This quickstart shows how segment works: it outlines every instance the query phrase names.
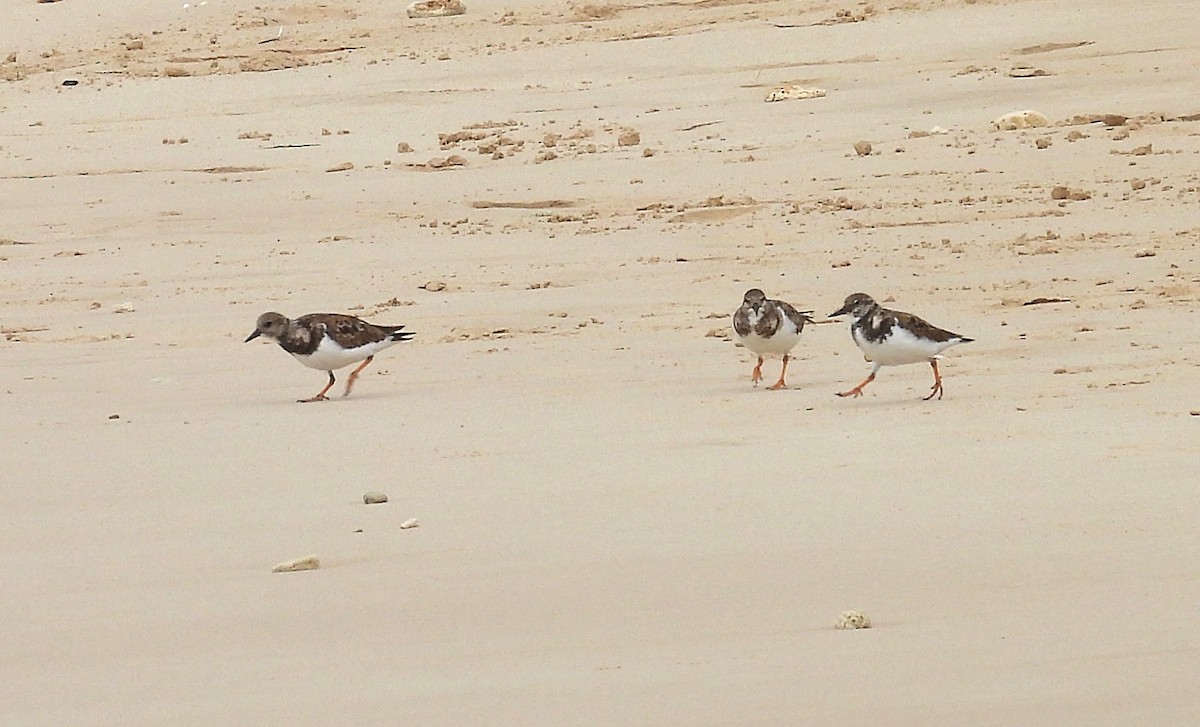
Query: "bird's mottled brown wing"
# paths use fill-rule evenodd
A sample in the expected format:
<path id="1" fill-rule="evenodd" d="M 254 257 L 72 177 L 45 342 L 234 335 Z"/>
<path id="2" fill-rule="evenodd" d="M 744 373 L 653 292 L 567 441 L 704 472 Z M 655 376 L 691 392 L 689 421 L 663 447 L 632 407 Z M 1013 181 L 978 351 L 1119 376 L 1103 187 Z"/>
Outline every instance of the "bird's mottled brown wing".
<path id="1" fill-rule="evenodd" d="M 887 311 L 896 321 L 900 325 L 906 328 L 919 337 L 938 342 L 945 342 L 957 338 L 965 338 L 958 334 L 936 327 L 919 317 L 909 313 L 898 311 Z"/>
<path id="2" fill-rule="evenodd" d="M 749 318 L 749 309 L 745 306 L 741 306 L 735 313 L 733 317 L 733 327 L 738 336 L 744 337 L 750 334 L 752 329 Z"/>
<path id="3" fill-rule="evenodd" d="M 798 331 L 802 331 L 805 323 L 814 323 L 814 319 L 810 316 L 814 311 L 799 311 L 784 300 L 771 301 L 778 307 L 780 311 L 790 319 Z"/>
<path id="4" fill-rule="evenodd" d="M 297 326 L 312 327 L 323 325 L 326 333 L 335 342 L 343 348 L 350 349 L 380 341 L 386 338 L 388 334 L 380 328 L 358 318 L 348 315 L 323 313 L 305 315 L 295 321 Z"/>

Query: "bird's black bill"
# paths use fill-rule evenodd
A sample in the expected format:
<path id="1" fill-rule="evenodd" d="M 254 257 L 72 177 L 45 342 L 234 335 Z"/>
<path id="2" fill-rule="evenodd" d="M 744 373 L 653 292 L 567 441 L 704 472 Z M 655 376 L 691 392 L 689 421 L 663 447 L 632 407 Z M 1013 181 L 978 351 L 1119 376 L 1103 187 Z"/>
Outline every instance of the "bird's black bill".
<path id="1" fill-rule="evenodd" d="M 261 335 L 260 331 L 256 330 L 245 339 L 244 343 L 253 340 Z"/>
<path id="2" fill-rule="evenodd" d="M 835 317 L 849 313 L 850 311 L 848 306 L 843 306 L 843 307 L 834 312 L 830 313 L 827 317 Z"/>

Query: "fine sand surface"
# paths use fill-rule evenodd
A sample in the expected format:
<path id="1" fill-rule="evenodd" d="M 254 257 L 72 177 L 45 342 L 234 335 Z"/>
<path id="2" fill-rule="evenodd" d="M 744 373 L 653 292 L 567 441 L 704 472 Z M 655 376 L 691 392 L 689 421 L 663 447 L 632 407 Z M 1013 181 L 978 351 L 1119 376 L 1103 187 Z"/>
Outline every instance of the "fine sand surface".
<path id="1" fill-rule="evenodd" d="M 840 3 L 815 2 L 469 3 L 462 17 L 412 20 L 401 3 L 8 1 L 0 50 L 0 473 L 0 724 L 17 726 L 444 725 L 1200 725 L 1200 529 L 1200 325 L 1200 4 L 1187 0 Z M 348 398 L 301 406 L 325 381 L 271 344 L 241 342 L 265 310 L 347 312 L 417 331 L 416 339 L 380 354 Z M 857 290 L 977 340 L 946 353 L 944 400 L 927 402 L 929 366 L 886 367 L 860 400 L 836 399 L 870 369 L 832 311 Z M 816 312 L 780 393 L 750 386 L 751 354 L 733 345 L 728 319 L 749 286 Z M 999 132 L 991 121 L 1025 108 L 1044 114 L 1049 127 Z M 769 90 L 789 83 L 826 90 L 822 98 L 764 102 Z M 874 629 L 834 630 L 842 610 L 865 610 Z M 274 564 L 315 553 L 320 570 L 272 574 Z M 388 504 L 364 506 L 366 490 L 387 492 Z"/>

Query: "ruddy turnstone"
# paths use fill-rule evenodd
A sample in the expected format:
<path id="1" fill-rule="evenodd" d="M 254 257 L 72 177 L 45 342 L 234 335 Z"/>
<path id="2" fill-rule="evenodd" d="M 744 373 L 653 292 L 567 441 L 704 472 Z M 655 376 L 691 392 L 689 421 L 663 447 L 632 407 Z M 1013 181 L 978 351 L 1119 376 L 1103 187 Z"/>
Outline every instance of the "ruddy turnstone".
<path id="1" fill-rule="evenodd" d="M 326 394 L 336 381 L 333 371 L 360 361 L 363 363 L 350 373 L 343 396 L 348 396 L 360 372 L 372 361 L 375 354 L 397 343 L 408 340 L 416 334 L 402 330 L 405 326 L 389 326 L 375 325 L 349 315 L 323 313 L 309 314 L 293 320 L 275 312 L 267 312 L 258 317 L 255 330 L 245 339 L 246 343 L 262 335 L 273 340 L 303 365 L 328 372 L 328 384 L 313 398 L 298 400 L 303 403 L 327 400 Z"/>
<path id="2" fill-rule="evenodd" d="M 870 375 L 861 383 L 852 389 L 836 394 L 842 397 L 859 397 L 865 386 L 872 382 L 881 367 L 926 362 L 930 363 L 934 376 L 934 383 L 930 394 L 923 399 L 930 400 L 936 395 L 941 400 L 943 388 L 937 362 L 942 351 L 954 345 L 974 340 L 936 327 L 912 314 L 883 308 L 866 294 L 856 293 L 847 297 L 842 307 L 829 315 L 833 317 L 848 314 L 854 317 L 850 332 L 856 344 L 873 365 Z"/>
<path id="3" fill-rule="evenodd" d="M 782 357 L 782 367 L 779 380 L 768 389 L 775 390 L 786 388 L 785 375 L 791 351 L 798 343 L 805 324 L 813 322 L 810 311 L 798 311 L 786 301 L 767 299 L 762 290 L 755 288 L 746 292 L 742 304 L 733 316 L 733 328 L 739 342 L 759 357 L 752 373 L 752 383 L 757 386 L 762 377 L 761 367 L 765 357 Z"/>

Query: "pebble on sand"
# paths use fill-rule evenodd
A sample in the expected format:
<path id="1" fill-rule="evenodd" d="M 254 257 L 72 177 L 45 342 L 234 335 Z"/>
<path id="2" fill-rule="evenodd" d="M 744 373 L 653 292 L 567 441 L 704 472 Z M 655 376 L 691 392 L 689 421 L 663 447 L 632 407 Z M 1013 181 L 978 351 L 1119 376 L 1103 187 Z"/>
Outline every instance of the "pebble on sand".
<path id="1" fill-rule="evenodd" d="M 465 5 L 459 0 L 421 0 L 410 4 L 407 8 L 407 15 L 411 18 L 447 17 L 464 14 L 466 10 Z"/>
<path id="2" fill-rule="evenodd" d="M 320 563 L 318 557 L 314 554 L 278 564 L 271 569 L 273 573 L 291 572 L 316 569 L 320 568 Z"/>
<path id="3" fill-rule="evenodd" d="M 847 610 L 842 613 L 835 627 L 838 629 L 862 629 L 871 628 L 871 622 L 869 617 L 863 612 L 859 610 Z"/>
<path id="4" fill-rule="evenodd" d="M 1026 109 L 1005 114 L 995 119 L 992 125 L 995 130 L 1006 131 L 1049 126 L 1049 119 L 1043 114 L 1034 110 Z"/>
<path id="5" fill-rule="evenodd" d="M 810 87 L 806 87 L 795 84 L 787 84 L 787 85 L 776 87 L 769 91 L 764 100 L 767 102 L 775 102 L 787 100 L 799 100 L 825 97 L 827 93 L 824 89 Z"/>
<path id="6" fill-rule="evenodd" d="M 380 504 L 388 502 L 388 498 L 386 494 L 378 491 L 368 491 L 363 496 L 363 502 L 368 505 L 375 504 Z"/>

